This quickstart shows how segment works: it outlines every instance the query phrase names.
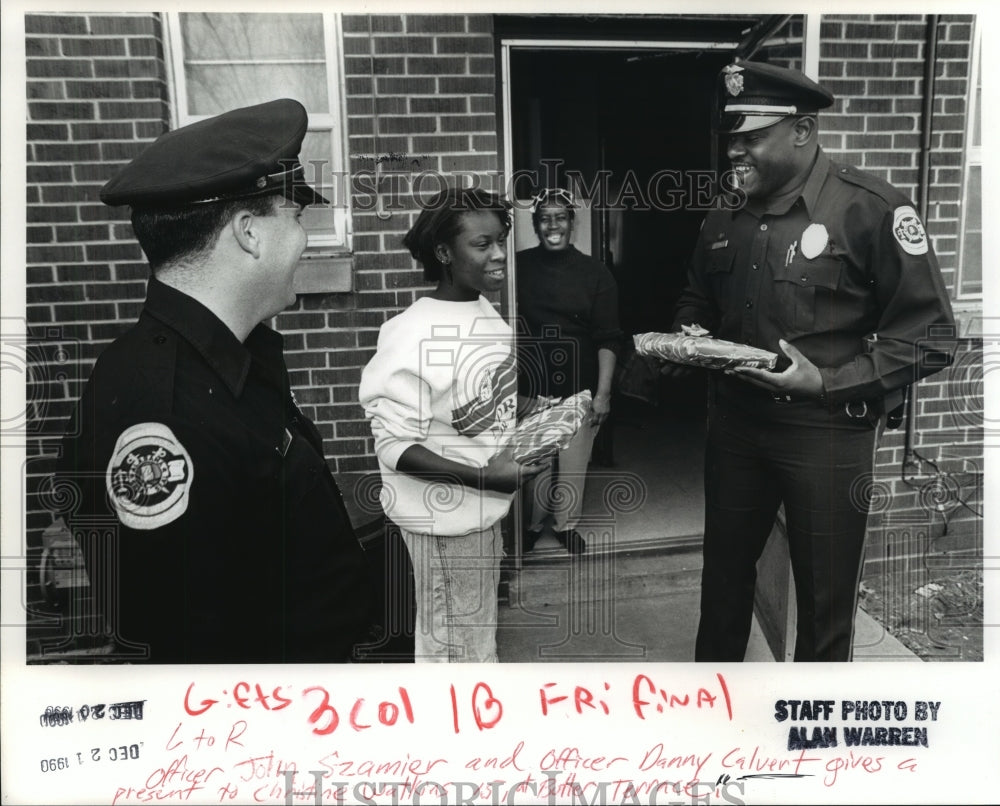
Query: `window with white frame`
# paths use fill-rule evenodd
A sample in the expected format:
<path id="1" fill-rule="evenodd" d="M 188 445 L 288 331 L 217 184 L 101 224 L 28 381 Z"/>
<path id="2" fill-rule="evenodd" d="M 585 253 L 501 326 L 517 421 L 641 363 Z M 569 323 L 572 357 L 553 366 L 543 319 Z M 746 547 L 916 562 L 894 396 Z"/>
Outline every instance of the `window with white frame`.
<path id="1" fill-rule="evenodd" d="M 214 13 L 172 12 L 166 14 L 173 82 L 175 123 L 179 127 L 232 109 L 284 97 L 300 100 L 308 112 L 309 124 L 300 155 L 308 181 L 332 202 L 330 206 L 310 205 L 302 218 L 308 234 L 307 253 L 342 253 L 350 249 L 348 195 L 342 178 L 346 176 L 342 68 L 338 14 L 329 13 Z"/>
<path id="2" fill-rule="evenodd" d="M 970 85 L 967 106 L 967 121 L 965 159 L 963 175 L 962 213 L 957 272 L 957 294 L 959 299 L 981 297 L 983 292 L 982 255 L 982 153 L 981 120 L 982 83 L 981 70 L 981 32 L 978 24 L 976 28 L 970 65 Z"/>

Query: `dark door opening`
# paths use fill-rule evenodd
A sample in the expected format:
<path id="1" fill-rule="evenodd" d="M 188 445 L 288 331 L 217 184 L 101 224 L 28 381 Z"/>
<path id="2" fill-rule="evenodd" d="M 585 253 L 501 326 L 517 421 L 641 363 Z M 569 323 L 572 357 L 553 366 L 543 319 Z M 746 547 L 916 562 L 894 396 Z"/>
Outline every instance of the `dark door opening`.
<path id="1" fill-rule="evenodd" d="M 526 200 L 540 186 L 572 188 L 588 205 L 578 213 L 577 248 L 603 260 L 618 282 L 621 324 L 625 333 L 612 416 L 596 443 L 587 484 L 585 516 L 614 517 L 616 542 L 636 545 L 653 541 L 699 541 L 702 529 L 702 451 L 705 398 L 704 378 L 700 374 L 683 382 L 670 382 L 631 356 L 631 336 L 644 331 L 670 331 L 674 304 L 686 280 L 686 263 L 715 186 L 711 115 L 715 77 L 732 53 L 712 50 L 592 49 L 512 48 L 510 61 L 511 147 L 515 197 Z M 610 490 L 627 476 L 643 505 L 613 512 Z M 528 226 L 516 229 L 516 250 L 538 244 Z"/>

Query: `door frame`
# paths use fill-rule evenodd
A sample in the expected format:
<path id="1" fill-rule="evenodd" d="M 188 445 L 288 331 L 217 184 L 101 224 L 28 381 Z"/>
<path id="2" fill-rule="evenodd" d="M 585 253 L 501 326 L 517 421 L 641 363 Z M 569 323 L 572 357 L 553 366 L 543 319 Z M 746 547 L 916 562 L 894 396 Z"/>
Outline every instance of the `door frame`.
<path id="1" fill-rule="evenodd" d="M 727 41 L 637 40 L 606 40 L 584 39 L 577 40 L 504 38 L 499 42 L 500 54 L 501 107 L 502 123 L 501 137 L 503 144 L 501 175 L 509 180 L 513 172 L 513 136 L 511 82 L 511 53 L 515 50 L 568 50 L 579 51 L 592 50 L 687 50 L 696 49 L 722 51 L 734 51 L 741 44 L 734 40 Z M 510 309 L 507 316 L 512 322 L 516 317 L 516 263 L 512 229 L 508 239 L 508 261 L 511 268 L 508 272 L 506 293 Z"/>
<path id="2" fill-rule="evenodd" d="M 605 40 L 585 39 L 577 40 L 547 39 L 503 38 L 499 41 L 502 126 L 501 134 L 503 145 L 501 176 L 506 178 L 508 183 L 513 173 L 513 137 L 511 72 L 511 55 L 514 50 L 561 50 L 584 51 L 607 50 L 689 50 L 693 48 L 718 51 L 734 51 L 740 45 L 736 40 L 698 42 L 671 40 Z M 515 496 L 511 512 L 511 528 L 514 550 L 508 554 L 508 560 L 515 574 L 521 570 L 524 558 L 521 550 L 523 526 L 523 497 L 520 492 Z M 508 236 L 508 265 L 506 295 L 508 302 L 507 318 L 513 326 L 517 317 L 516 254 L 513 227 Z"/>
<path id="3" fill-rule="evenodd" d="M 557 50 L 578 51 L 611 50 L 634 50 L 689 51 L 693 49 L 721 52 L 729 51 L 741 58 L 750 58 L 788 17 L 771 16 L 756 24 L 742 39 L 706 40 L 593 38 L 571 39 L 516 37 L 500 36 L 498 42 L 502 149 L 500 175 L 509 181 L 513 173 L 513 142 L 511 56 L 517 50 Z M 818 77 L 819 39 L 821 14 L 804 14 L 803 20 L 802 55 L 803 71 L 814 79 Z M 517 313 L 516 259 L 513 228 L 508 235 L 508 272 L 505 292 L 508 303 L 507 319 L 514 325 Z M 522 528 L 522 496 L 517 494 L 512 509 L 512 534 L 514 551 L 510 555 L 514 572 L 521 570 L 523 558 L 521 550 Z M 787 607 L 789 592 L 780 584 L 778 590 L 764 592 L 764 607 L 778 608 Z M 787 544 L 776 551 L 775 563 L 788 563 Z M 791 626 L 786 624 L 783 631 L 787 640 Z M 713 142 L 713 155 L 717 152 Z M 778 570 L 779 579 L 784 575 Z"/>
<path id="4" fill-rule="evenodd" d="M 498 44 L 500 60 L 500 84 L 501 138 L 504 146 L 501 158 L 500 175 L 507 178 L 511 176 L 513 160 L 512 134 L 510 57 L 513 50 L 686 50 L 697 49 L 733 52 L 736 57 L 749 58 L 761 47 L 768 37 L 787 19 L 789 15 L 776 15 L 764 19 L 756 25 L 740 40 L 734 40 L 614 39 L 595 39 L 591 38 L 571 39 L 516 37 L 501 37 Z M 803 21 L 802 60 L 804 73 L 811 78 L 818 79 L 819 50 L 821 14 L 804 14 Z M 512 270 L 508 272 L 506 293 L 510 308 L 509 319 L 514 320 L 516 304 L 516 271 Z M 508 239 L 508 253 L 513 261 L 513 232 Z"/>

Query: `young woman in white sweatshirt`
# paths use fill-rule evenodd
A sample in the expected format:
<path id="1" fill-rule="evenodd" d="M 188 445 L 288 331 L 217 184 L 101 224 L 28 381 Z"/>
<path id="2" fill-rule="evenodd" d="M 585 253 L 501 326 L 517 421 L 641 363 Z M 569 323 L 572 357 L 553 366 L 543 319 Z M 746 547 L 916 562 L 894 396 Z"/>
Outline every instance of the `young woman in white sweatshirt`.
<path id="1" fill-rule="evenodd" d="M 506 238 L 511 224 L 509 203 L 480 189 L 450 189 L 429 202 L 403 241 L 436 289 L 381 326 L 376 353 L 361 375 L 360 401 L 371 424 L 382 480 L 381 502 L 388 518 L 399 527 L 413 564 L 416 592 L 415 661 L 496 662 L 497 585 L 503 548 L 500 524 L 519 485 L 542 469 L 541 464 L 517 465 L 505 444 L 516 422 L 518 400 L 512 329 L 482 294 L 500 290 L 506 281 Z"/>

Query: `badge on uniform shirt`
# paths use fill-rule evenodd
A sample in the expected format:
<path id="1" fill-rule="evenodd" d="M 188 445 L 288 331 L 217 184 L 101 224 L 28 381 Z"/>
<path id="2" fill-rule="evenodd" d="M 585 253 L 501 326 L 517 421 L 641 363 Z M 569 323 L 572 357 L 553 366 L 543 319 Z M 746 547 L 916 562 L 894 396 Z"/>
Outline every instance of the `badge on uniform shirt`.
<path id="1" fill-rule="evenodd" d="M 816 223 L 811 223 L 803 232 L 800 240 L 799 249 L 802 255 L 808 259 L 813 259 L 822 253 L 826 248 L 829 242 L 829 235 L 825 225 Z"/>
<path id="2" fill-rule="evenodd" d="M 106 472 L 106 486 L 108 495 L 122 524 L 132 529 L 150 530 L 169 524 L 181 516 L 187 509 L 193 474 L 193 466 L 189 453 L 165 424 L 153 422 L 147 422 L 131 426 L 119 436 Z"/>
<path id="3" fill-rule="evenodd" d="M 895 210 L 893 222 L 893 234 L 902 249 L 907 253 L 914 256 L 927 254 L 928 250 L 927 235 L 916 211 L 910 206 L 901 206 Z"/>

